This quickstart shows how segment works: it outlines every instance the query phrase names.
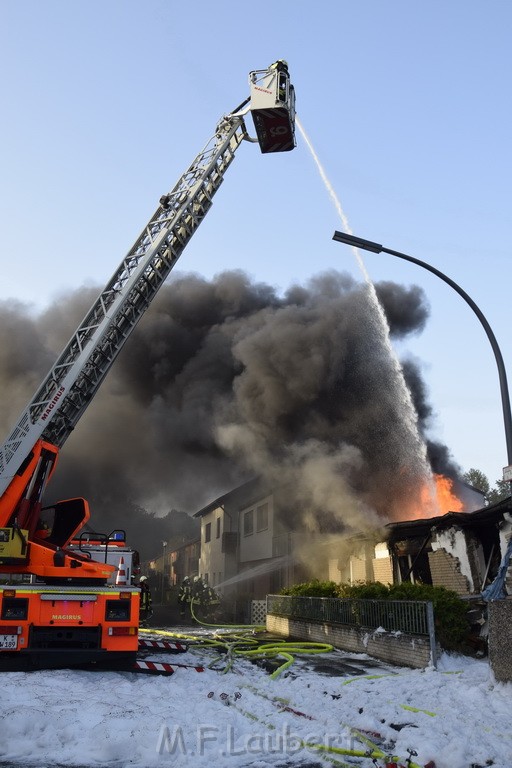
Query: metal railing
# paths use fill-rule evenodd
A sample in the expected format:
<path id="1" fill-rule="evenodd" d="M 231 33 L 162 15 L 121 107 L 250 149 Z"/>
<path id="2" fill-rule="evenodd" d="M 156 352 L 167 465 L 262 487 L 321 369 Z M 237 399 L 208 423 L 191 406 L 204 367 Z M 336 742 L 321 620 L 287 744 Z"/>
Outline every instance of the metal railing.
<path id="1" fill-rule="evenodd" d="M 267 595 L 267 613 L 298 619 L 346 625 L 351 627 L 375 630 L 379 628 L 392 632 L 400 632 L 426 636 L 435 642 L 433 605 L 430 601 L 403 601 L 336 598 L 303 597 L 297 596 Z"/>

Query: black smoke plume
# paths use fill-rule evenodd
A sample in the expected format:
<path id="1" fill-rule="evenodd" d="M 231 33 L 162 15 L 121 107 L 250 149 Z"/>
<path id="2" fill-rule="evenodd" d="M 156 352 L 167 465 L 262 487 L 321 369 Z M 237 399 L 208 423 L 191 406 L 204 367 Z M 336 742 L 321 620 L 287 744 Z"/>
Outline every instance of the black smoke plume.
<path id="1" fill-rule="evenodd" d="M 312 528 L 341 520 L 349 531 L 404 517 L 411 500 L 417 500 L 422 473 L 410 435 L 415 429 L 424 434 L 431 414 L 419 366 L 411 359 L 399 366 L 379 337 L 367 286 L 338 271 L 320 275 L 305 286 L 292 286 L 281 296 L 269 285 L 253 282 L 242 272 L 225 272 L 209 282 L 197 276 L 177 276 L 164 287 L 122 351 L 97 396 L 62 450 L 60 463 L 49 490 L 54 497 L 84 496 L 93 502 L 96 520 L 110 522 L 112 527 L 125 527 L 138 505 L 159 515 L 175 508 L 190 513 L 254 475 L 283 488 L 290 525 Z M 5 435 L 98 293 L 84 288 L 59 300 L 38 316 L 22 305 L 8 300 L 0 305 L 0 425 Z M 375 286 L 387 319 L 391 338 L 400 339 L 421 331 L 429 315 L 423 291 L 386 282 Z M 454 472 L 447 449 L 426 443 L 435 471 Z M 398 379 L 405 377 L 418 424 L 410 425 Z"/>

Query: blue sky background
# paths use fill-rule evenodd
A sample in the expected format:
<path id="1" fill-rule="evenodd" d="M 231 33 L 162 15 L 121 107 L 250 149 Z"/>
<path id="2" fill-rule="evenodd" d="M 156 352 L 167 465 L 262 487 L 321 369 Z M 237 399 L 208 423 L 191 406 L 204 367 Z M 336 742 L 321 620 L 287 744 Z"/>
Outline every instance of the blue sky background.
<path id="1" fill-rule="evenodd" d="M 34 312 L 82 284 L 104 285 L 152 213 L 161 194 L 169 190 L 213 133 L 218 119 L 248 95 L 247 73 L 286 57 L 296 89 L 298 115 L 339 198 L 354 233 L 429 262 L 460 284 L 484 312 L 498 339 L 510 374 L 510 298 L 512 270 L 509 233 L 512 177 L 510 74 L 512 70 L 512 4 L 507 0 L 357 0 L 292 0 L 263 4 L 202 0 L 191 3 L 155 0 L 2 0 L 0 7 L 0 53 L 3 118 L 0 124 L 1 299 L 13 298 L 32 305 Z M 225 269 L 243 269 L 255 279 L 284 289 L 332 267 L 361 276 L 350 249 L 330 239 L 341 223 L 300 134 L 295 152 L 263 156 L 255 145 L 242 146 L 210 213 L 183 256 L 179 268 L 209 277 Z M 491 347 L 477 318 L 453 290 L 428 272 L 391 256 L 364 254 L 371 279 L 422 285 L 430 303 L 431 316 L 425 331 L 405 342 L 406 351 L 420 360 L 436 416 L 431 434 L 446 444 L 462 468 L 479 467 L 494 484 L 507 460 L 498 376 Z"/>

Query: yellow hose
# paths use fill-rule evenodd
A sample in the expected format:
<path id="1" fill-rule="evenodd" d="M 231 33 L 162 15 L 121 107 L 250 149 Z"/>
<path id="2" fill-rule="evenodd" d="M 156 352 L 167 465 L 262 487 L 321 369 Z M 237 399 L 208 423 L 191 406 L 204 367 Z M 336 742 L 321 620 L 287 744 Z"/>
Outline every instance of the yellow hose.
<path id="1" fill-rule="evenodd" d="M 241 634 L 229 633 L 213 638 L 164 630 L 141 629 L 140 632 L 177 638 L 193 642 L 199 647 L 211 648 L 222 647 L 227 651 L 228 661 L 222 672 L 228 672 L 232 667 L 235 655 L 249 658 L 273 658 L 279 656 L 285 660 L 270 676 L 274 680 L 294 662 L 294 654 L 315 654 L 333 651 L 333 646 L 327 643 L 277 640 L 260 644 L 248 649 L 236 646 L 256 644 L 256 640 Z M 358 757 L 372 759 L 381 759 L 385 757 L 388 763 L 398 763 L 403 759 L 396 756 L 388 756 L 362 733 L 360 740 L 367 744 L 368 750 L 355 750 L 299 740 L 300 746 L 323 753 L 324 758 L 341 768 L 349 768 L 348 764 L 336 760 L 333 755 Z M 257 716 L 234 705 L 243 714 L 253 720 L 263 722 Z M 225 625 L 221 628 L 239 628 L 254 629 L 247 625 Z M 357 679 L 379 678 L 386 676 L 362 676 L 346 682 L 351 682 Z M 422 768 L 418 764 L 409 761 L 408 768 Z M 359 732 L 352 728 L 353 733 L 359 738 Z M 218 661 L 218 657 L 212 661 L 210 667 Z M 414 711 L 422 711 L 433 716 L 435 714 L 422 710 Z M 264 723 L 268 728 L 272 727 Z"/>
<path id="2" fill-rule="evenodd" d="M 333 651 L 333 646 L 325 643 L 297 641 L 275 640 L 271 642 L 259 644 L 256 639 L 239 633 L 234 634 L 228 633 L 212 638 L 189 634 L 178 633 L 167 630 L 140 630 L 145 632 L 187 640 L 194 643 L 196 647 L 214 648 L 223 648 L 229 657 L 228 662 L 222 670 L 224 674 L 232 668 L 235 655 L 250 658 L 270 658 L 278 656 L 284 657 L 285 661 L 270 675 L 271 679 L 275 679 L 283 672 L 290 667 L 296 654 L 315 654 Z M 212 661 L 210 667 L 217 663 L 221 657 L 219 656 Z M 256 647 L 246 647 L 252 645 Z"/>

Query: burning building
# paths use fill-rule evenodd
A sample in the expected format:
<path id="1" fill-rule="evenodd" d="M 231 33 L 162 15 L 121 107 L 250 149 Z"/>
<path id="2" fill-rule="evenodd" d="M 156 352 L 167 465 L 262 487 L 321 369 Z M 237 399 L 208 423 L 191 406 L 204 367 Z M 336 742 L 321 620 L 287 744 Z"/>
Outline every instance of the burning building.
<path id="1" fill-rule="evenodd" d="M 307 536 L 372 531 L 391 521 L 436 515 L 440 510 L 431 488 L 432 473 L 455 479 L 458 472 L 446 448 L 427 438 L 431 413 L 419 365 L 410 359 L 398 361 L 389 342 L 420 332 L 429 314 L 422 290 L 382 281 L 374 287 L 387 325 L 375 321 L 375 306 L 367 285 L 334 271 L 314 277 L 306 286 L 293 285 L 281 295 L 269 285 L 254 283 L 241 272 L 225 272 L 209 282 L 197 276 L 177 275 L 163 289 L 129 341 L 87 413 L 67 443 L 48 493 L 56 498 L 79 494 L 90 499 L 96 528 L 107 516 L 113 527 L 131 528 L 125 511 L 140 506 L 159 515 L 172 508 L 192 513 L 226 491 L 259 475 L 270 488 L 288 488 L 280 513 L 285 529 Z M 0 406 L 0 425 L 8 432 L 16 404 L 23 404 L 90 303 L 92 288 L 61 298 L 39 316 L 13 301 L 0 303 L 0 378 L 4 393 Z"/>

